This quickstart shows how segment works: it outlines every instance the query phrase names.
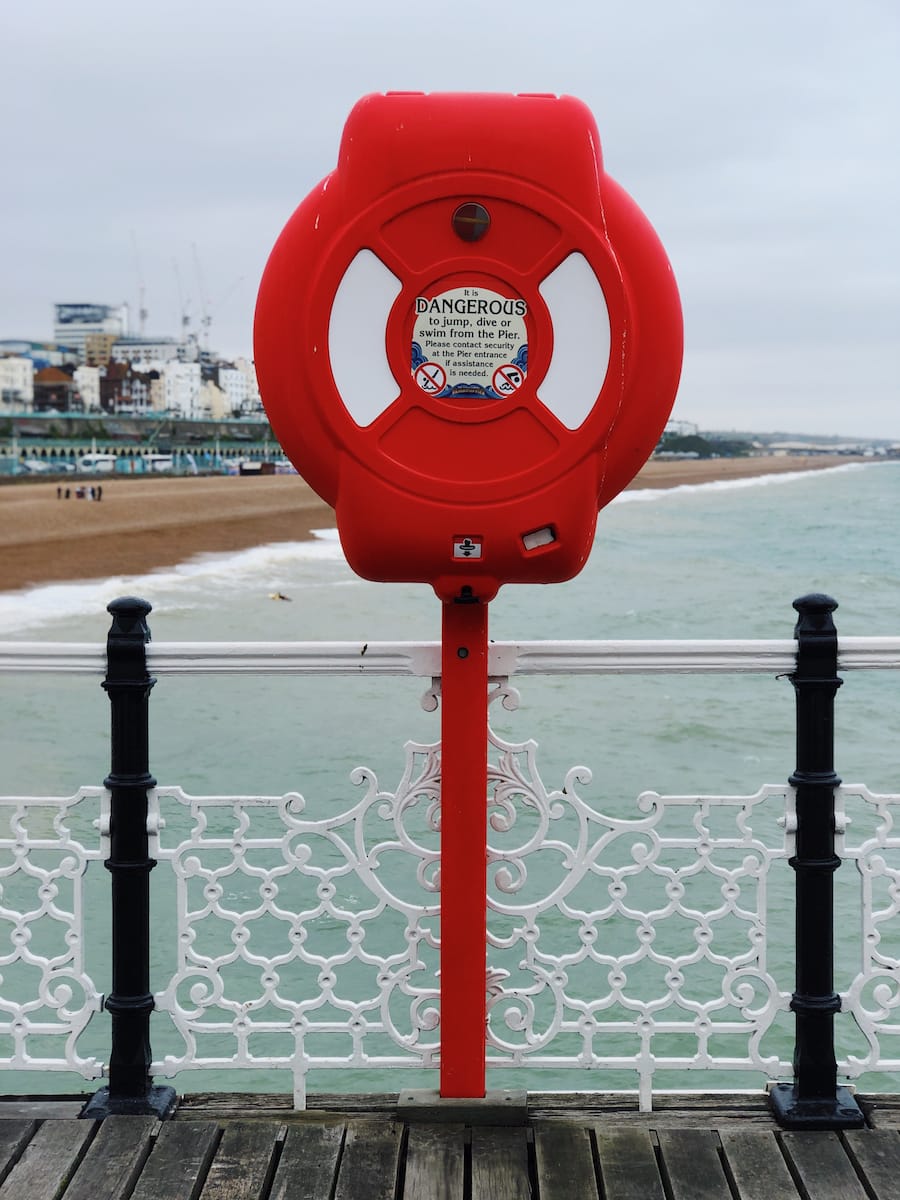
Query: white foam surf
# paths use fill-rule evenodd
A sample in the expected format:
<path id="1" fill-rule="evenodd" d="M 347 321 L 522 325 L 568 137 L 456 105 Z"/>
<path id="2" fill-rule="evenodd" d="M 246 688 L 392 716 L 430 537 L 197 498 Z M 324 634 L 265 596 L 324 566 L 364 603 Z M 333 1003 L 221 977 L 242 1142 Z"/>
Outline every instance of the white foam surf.
<path id="1" fill-rule="evenodd" d="M 153 596 L 155 607 L 190 607 L 213 590 L 226 587 L 231 591 L 268 589 L 268 580 L 277 578 L 284 570 L 309 564 L 311 578 L 326 563 L 343 563 L 344 558 L 336 530 L 316 530 L 309 541 L 268 544 L 228 554 L 201 554 L 175 566 L 137 575 L 124 575 L 101 579 L 47 584 L 0 594 L 0 637 L 7 637 L 61 620 L 68 621 L 103 613 L 107 604 L 123 595 Z"/>
<path id="2" fill-rule="evenodd" d="M 678 485 L 668 488 L 636 488 L 623 491 L 609 503 L 613 504 L 656 501 L 667 497 L 696 493 L 707 494 L 712 491 L 727 491 L 789 484 L 835 474 L 861 470 L 876 464 L 858 463 L 845 463 L 831 467 L 775 473 Z"/>

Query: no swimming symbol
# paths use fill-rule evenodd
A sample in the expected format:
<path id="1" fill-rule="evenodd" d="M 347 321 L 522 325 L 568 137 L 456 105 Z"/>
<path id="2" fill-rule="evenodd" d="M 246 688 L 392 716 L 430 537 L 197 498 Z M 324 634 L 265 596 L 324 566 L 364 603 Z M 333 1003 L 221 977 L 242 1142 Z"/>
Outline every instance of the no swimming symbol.
<path id="1" fill-rule="evenodd" d="M 440 364 L 435 362 L 426 362 L 419 365 L 414 372 L 415 381 L 422 390 L 430 394 L 436 394 L 443 390 L 447 380 L 446 372 Z"/>
<path id="2" fill-rule="evenodd" d="M 504 364 L 495 370 L 492 379 L 492 385 L 495 392 L 499 395 L 508 395 L 519 389 L 524 380 L 524 375 L 521 369 L 512 364 Z"/>

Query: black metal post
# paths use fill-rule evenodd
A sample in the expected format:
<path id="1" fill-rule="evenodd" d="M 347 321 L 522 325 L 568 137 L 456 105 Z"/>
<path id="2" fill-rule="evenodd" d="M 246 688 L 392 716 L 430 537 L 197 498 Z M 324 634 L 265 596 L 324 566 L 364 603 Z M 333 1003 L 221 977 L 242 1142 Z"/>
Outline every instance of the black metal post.
<path id="1" fill-rule="evenodd" d="M 107 607 L 113 618 L 107 641 L 107 676 L 103 683 L 111 704 L 111 771 L 104 783 L 111 793 L 110 857 L 104 862 L 111 875 L 112 917 L 112 989 L 104 1003 L 111 1017 L 111 1047 L 109 1063 L 109 1085 L 95 1093 L 80 1116 L 99 1119 L 112 1114 L 149 1114 L 164 1118 L 173 1112 L 176 1098 L 174 1088 L 153 1086 L 150 1070 L 152 1060 L 149 1034 L 150 1014 L 155 1004 L 150 989 L 150 906 L 149 873 L 156 864 L 149 856 L 147 825 L 148 810 L 147 791 L 157 783 L 149 771 L 149 694 L 156 681 L 147 671 L 146 646 L 151 636 L 145 619 L 152 605 L 138 598 L 128 597 L 115 600 Z"/>
<path id="2" fill-rule="evenodd" d="M 834 698 L 843 681 L 837 675 L 838 640 L 832 614 L 839 605 L 829 596 L 814 593 L 793 601 L 799 616 L 794 632 L 798 643 L 796 670 L 791 677 L 796 697 L 796 769 L 788 781 L 796 790 L 797 823 L 795 856 L 789 862 L 795 873 L 795 990 L 791 1003 L 796 1022 L 793 1084 L 776 1084 L 770 1095 L 773 1114 L 783 1128 L 828 1130 L 864 1126 L 864 1117 L 849 1089 L 837 1086 L 837 1067 L 834 1046 L 834 1016 L 842 1005 L 834 987 L 834 936 L 833 875 L 841 863 L 834 850 L 834 792 L 841 782 L 834 770 Z"/>

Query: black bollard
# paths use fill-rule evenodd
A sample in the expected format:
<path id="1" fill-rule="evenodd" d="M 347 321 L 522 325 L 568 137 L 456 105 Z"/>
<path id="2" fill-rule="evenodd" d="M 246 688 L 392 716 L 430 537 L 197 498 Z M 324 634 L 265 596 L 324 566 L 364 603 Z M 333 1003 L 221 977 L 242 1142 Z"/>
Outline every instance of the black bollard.
<path id="1" fill-rule="evenodd" d="M 96 1092 L 79 1115 L 97 1120 L 113 1114 L 170 1116 L 177 1097 L 172 1087 L 154 1086 L 150 1072 L 152 1059 L 149 1032 L 150 1014 L 155 1004 L 150 989 L 150 912 L 149 873 L 156 864 L 149 856 L 147 825 L 148 810 L 147 793 L 157 782 L 149 772 L 149 694 L 156 681 L 147 671 L 146 646 L 151 636 L 145 619 L 152 605 L 138 598 L 128 597 L 115 600 L 107 607 L 113 618 L 107 641 L 107 676 L 103 683 L 111 704 L 111 771 L 104 784 L 110 791 L 110 857 L 104 862 L 111 875 L 112 917 L 112 988 L 103 1005 L 111 1015 L 111 1047 L 108 1072 L 109 1085 Z"/>
<path id="2" fill-rule="evenodd" d="M 833 873 L 842 863 L 835 853 L 834 830 L 834 792 L 841 782 L 834 770 L 834 698 L 843 681 L 837 675 L 838 640 L 832 614 L 839 605 L 827 595 L 811 594 L 793 601 L 799 616 L 794 632 L 798 643 L 796 669 L 791 677 L 796 697 L 796 769 L 788 781 L 796 790 L 796 852 L 789 862 L 795 873 L 795 988 L 790 1005 L 795 1014 L 794 1083 L 776 1085 L 769 1095 L 773 1114 L 782 1127 L 792 1129 L 828 1129 L 859 1128 L 865 1123 L 863 1114 L 847 1087 L 838 1087 L 834 1039 L 834 1016 L 841 1008 L 840 998 L 834 990 L 834 934 Z"/>

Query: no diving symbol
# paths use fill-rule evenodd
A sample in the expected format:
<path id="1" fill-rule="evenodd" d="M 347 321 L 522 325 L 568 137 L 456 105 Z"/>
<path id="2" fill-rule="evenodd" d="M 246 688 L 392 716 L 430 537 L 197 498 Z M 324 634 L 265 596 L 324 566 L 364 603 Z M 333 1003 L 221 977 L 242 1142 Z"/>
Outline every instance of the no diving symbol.
<path id="1" fill-rule="evenodd" d="M 495 370 L 492 379 L 492 385 L 495 392 L 501 396 L 511 394 L 519 388 L 524 381 L 524 374 L 521 369 L 511 364 L 505 364 Z"/>
<path id="2" fill-rule="evenodd" d="M 432 395 L 442 391 L 446 383 L 446 372 L 440 364 L 435 362 L 425 362 L 418 366 L 414 373 L 415 381 L 422 390 Z"/>

